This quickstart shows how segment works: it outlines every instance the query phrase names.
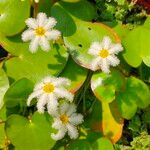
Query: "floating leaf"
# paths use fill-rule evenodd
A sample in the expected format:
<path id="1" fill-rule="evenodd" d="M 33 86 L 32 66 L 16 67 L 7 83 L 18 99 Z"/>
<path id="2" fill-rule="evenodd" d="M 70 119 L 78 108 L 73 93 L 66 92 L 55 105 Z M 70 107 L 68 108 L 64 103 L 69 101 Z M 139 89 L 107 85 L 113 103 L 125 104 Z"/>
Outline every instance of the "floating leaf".
<path id="1" fill-rule="evenodd" d="M 33 89 L 33 85 L 34 86 L 32 82 L 29 80 L 24 78 L 22 79 L 21 79 L 12 84 L 6 93 L 4 97 L 4 101 L 7 107 L 14 107 L 18 105 L 22 106 L 26 106 L 26 101 L 30 93 L 32 93 Z"/>
<path id="2" fill-rule="evenodd" d="M 137 67 L 141 65 L 142 61 L 148 66 L 150 67 L 150 46 L 149 42 L 150 36 L 150 29 L 147 28 L 143 26 L 136 28 L 129 33 L 123 41 L 124 47 L 125 47 L 125 51 L 124 55 L 123 55 L 128 64 L 134 67 Z"/>
<path id="3" fill-rule="evenodd" d="M 52 16 L 50 14 L 50 10 L 52 6 L 52 1 L 48 0 L 40 0 L 39 3 L 40 4 L 37 4 L 39 8 L 38 7 L 38 12 L 43 12 L 47 14 L 47 16 Z"/>
<path id="4" fill-rule="evenodd" d="M 118 92 L 117 100 L 119 109 L 123 117 L 127 119 L 131 119 L 135 114 L 137 109 L 137 107 L 142 108 L 143 108 L 147 107 L 150 103 L 150 92 L 148 86 L 142 81 L 134 77 L 129 77 L 126 82 L 125 89 L 119 93 Z"/>
<path id="5" fill-rule="evenodd" d="M 95 18 L 96 14 L 96 10 L 90 2 L 81 0 L 81 1 L 73 3 L 67 2 L 63 2 L 61 1 L 57 3 L 52 7 L 51 11 L 51 15 L 55 17 L 58 22 L 56 26 L 56 28 L 60 30 L 63 34 L 63 36 L 70 36 L 76 32 L 76 23 L 74 19 L 76 17 L 83 20 L 89 21 Z"/>
<path id="6" fill-rule="evenodd" d="M 74 93 L 81 87 L 85 80 L 87 75 L 87 70 L 79 66 L 70 58 L 68 61 L 66 66 L 62 73 L 61 75 L 60 73 L 60 76 L 65 77 L 71 80 L 71 87 L 70 85 L 69 90 L 73 93 Z"/>
<path id="7" fill-rule="evenodd" d="M 10 58 L 10 59 L 6 61 L 4 65 L 4 69 L 5 69 L 7 74 L 11 79 L 16 81 L 17 80 L 24 77 L 29 79 L 34 82 L 36 82 L 40 80 L 42 78 L 48 75 L 57 75 L 61 72 L 65 65 L 67 61 L 68 54 L 66 50 L 63 46 L 56 44 L 54 44 L 49 52 L 45 52 L 40 49 L 36 52 L 38 53 L 33 54 L 28 50 L 29 44 L 27 43 L 22 43 L 22 41 L 20 41 L 20 36 L 15 37 L 17 38 L 7 38 L 1 37 L 0 41 L 4 49 L 11 53 L 14 56 Z"/>
<path id="8" fill-rule="evenodd" d="M 53 131 L 51 127 L 52 122 L 52 118 L 47 114 L 40 114 L 36 112 L 32 117 L 30 120 L 29 118 L 29 120 L 19 115 L 11 115 L 6 122 L 5 129 L 6 127 L 6 131 L 8 138 L 15 147 L 20 150 L 39 150 L 37 149 L 44 150 L 48 150 L 52 148 L 54 146 L 55 142 L 55 141 L 51 139 L 51 134 Z"/>
<path id="9" fill-rule="evenodd" d="M 2 108 L 3 104 L 3 99 L 4 95 L 7 90 L 9 86 L 9 82 L 7 77 L 4 71 L 0 68 L 0 110 Z"/>
<path id="10" fill-rule="evenodd" d="M 0 32 L 8 36 L 16 34 L 20 32 L 25 26 L 25 21 L 28 17 L 29 19 L 30 11 L 30 1 L 28 0 L 23 1 L 19 0 L 3 0 L 1 1 L 0 2 L 0 27 L 1 31 Z"/>
<path id="11" fill-rule="evenodd" d="M 93 149 L 94 150 L 114 150 L 112 143 L 106 138 L 102 137 L 104 138 L 100 138 L 92 145 Z"/>
<path id="12" fill-rule="evenodd" d="M 120 42 L 119 38 L 115 32 L 112 29 L 105 25 L 100 23 L 94 23 L 86 22 L 78 20 L 76 20 L 77 29 L 75 33 L 71 36 L 67 37 L 64 37 L 64 41 L 66 46 L 68 47 L 69 51 L 71 54 L 76 63 L 77 63 L 82 66 L 86 68 L 90 68 L 91 61 L 93 58 L 94 57 L 89 54 L 88 55 L 88 51 L 92 42 L 98 41 L 100 42 L 103 38 L 105 36 L 110 36 L 111 39 L 116 42 Z"/>
<path id="13" fill-rule="evenodd" d="M 87 121 L 86 119 L 87 126 L 91 127 L 95 132 L 101 132 L 104 136 L 108 138 L 114 143 L 116 143 L 120 138 L 122 134 L 123 124 L 123 118 L 122 118 L 117 106 L 116 101 L 112 101 L 114 102 L 107 104 L 109 103 L 101 103 L 101 102 L 97 100 L 93 108 L 93 109 L 92 113 L 88 116 Z"/>
<path id="14" fill-rule="evenodd" d="M 93 74 L 91 81 L 91 88 L 93 92 L 98 99 L 99 100 L 103 102 L 108 102 L 108 103 L 112 102 L 115 98 L 116 92 L 122 88 L 123 88 L 125 80 L 123 76 L 120 72 L 116 70 L 112 70 L 111 73 L 112 74 L 107 74 L 98 72 Z"/>

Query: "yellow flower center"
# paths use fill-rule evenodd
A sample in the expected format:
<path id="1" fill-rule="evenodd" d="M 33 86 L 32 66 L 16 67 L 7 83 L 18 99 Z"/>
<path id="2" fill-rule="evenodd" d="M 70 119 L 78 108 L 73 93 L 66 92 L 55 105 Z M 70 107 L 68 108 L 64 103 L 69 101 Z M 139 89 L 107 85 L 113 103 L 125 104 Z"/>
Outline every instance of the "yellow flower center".
<path id="1" fill-rule="evenodd" d="M 105 49 L 101 49 L 103 50 L 100 50 L 99 55 L 100 57 L 104 58 L 108 57 L 109 53 L 109 51 Z"/>
<path id="2" fill-rule="evenodd" d="M 46 32 L 44 28 L 42 27 L 37 27 L 35 30 L 35 32 L 37 36 L 41 36 L 45 35 L 45 31 Z"/>
<path id="3" fill-rule="evenodd" d="M 67 124 L 69 121 L 69 119 L 67 115 L 65 114 L 64 114 L 60 116 L 60 120 L 61 120 L 63 124 Z"/>
<path id="4" fill-rule="evenodd" d="M 44 92 L 49 93 L 53 92 L 55 88 L 53 84 L 52 83 L 48 83 L 44 85 L 43 88 Z"/>

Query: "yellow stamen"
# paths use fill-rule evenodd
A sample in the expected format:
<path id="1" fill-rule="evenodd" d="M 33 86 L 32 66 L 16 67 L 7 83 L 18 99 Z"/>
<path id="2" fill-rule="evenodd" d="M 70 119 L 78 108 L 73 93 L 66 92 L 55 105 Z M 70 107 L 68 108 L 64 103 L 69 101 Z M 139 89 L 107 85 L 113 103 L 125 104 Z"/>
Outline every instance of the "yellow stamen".
<path id="1" fill-rule="evenodd" d="M 42 27 L 37 27 L 35 30 L 35 32 L 37 36 L 41 36 L 45 35 L 45 31 L 46 32 L 44 28 Z"/>
<path id="2" fill-rule="evenodd" d="M 99 55 L 100 57 L 104 58 L 108 57 L 109 53 L 109 51 L 105 49 L 101 49 L 103 50 L 100 50 Z"/>
<path id="3" fill-rule="evenodd" d="M 67 115 L 65 114 L 64 114 L 60 116 L 60 120 L 61 120 L 63 124 L 67 124 L 69 121 L 69 119 Z"/>
<path id="4" fill-rule="evenodd" d="M 55 88 L 53 84 L 52 83 L 48 83 L 44 85 L 43 88 L 44 92 L 49 93 L 53 92 Z"/>

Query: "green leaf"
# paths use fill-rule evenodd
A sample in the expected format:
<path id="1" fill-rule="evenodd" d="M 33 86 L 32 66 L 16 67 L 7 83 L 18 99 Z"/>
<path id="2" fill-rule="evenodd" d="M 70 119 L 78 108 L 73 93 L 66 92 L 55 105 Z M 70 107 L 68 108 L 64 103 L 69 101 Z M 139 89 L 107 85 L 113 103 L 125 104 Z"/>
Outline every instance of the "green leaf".
<path id="1" fill-rule="evenodd" d="M 5 147 L 5 139 L 6 137 L 4 128 L 5 124 L 3 123 L 0 123 L 0 149 L 4 149 Z M 1 118 L 0 121 L 1 122 Z"/>
<path id="2" fill-rule="evenodd" d="M 122 88 L 123 88 L 125 80 L 123 76 L 120 72 L 116 70 L 112 70 L 111 73 L 112 74 L 107 74 L 98 72 L 93 74 L 91 81 L 91 88 L 94 94 L 100 101 L 109 103 L 113 101 L 115 98 L 116 92 L 120 90 Z"/>
<path id="3" fill-rule="evenodd" d="M 52 7 L 51 12 L 52 16 L 54 16 L 55 17 L 57 21 L 56 28 L 62 32 L 63 36 L 69 36 L 73 34 L 76 30 L 76 25 L 73 19 L 68 13 L 68 12 L 61 7 L 59 3 L 57 3 Z"/>
<path id="4" fill-rule="evenodd" d="M 66 66 L 62 73 L 61 72 L 60 76 L 65 77 L 71 80 L 71 86 L 69 86 L 69 92 L 70 90 L 73 94 L 74 93 L 81 87 L 85 80 L 87 75 L 87 70 L 79 66 L 70 58 L 68 61 Z"/>
<path id="5" fill-rule="evenodd" d="M 147 107 L 150 103 L 150 92 L 148 86 L 142 81 L 136 78 L 131 76 L 132 77 L 127 78 L 126 85 L 125 84 L 125 89 L 121 92 L 119 93 L 117 97 L 118 105 L 123 117 L 127 119 L 129 119 L 133 117 L 136 112 L 137 108 L 137 107 L 142 108 L 143 108 Z"/>
<path id="6" fill-rule="evenodd" d="M 0 70 L 0 110 L 2 108 L 3 104 L 3 99 L 4 95 L 7 90 L 9 86 L 9 82 L 7 77 L 5 73 L 1 68 Z"/>
<path id="7" fill-rule="evenodd" d="M 18 33 L 25 27 L 25 21 L 28 17 L 29 19 L 30 9 L 30 1 L 28 0 L 24 1 L 18 0 L 1 0 L 0 3 L 0 29 L 3 29 L 0 32 L 4 33 L 3 34 L 8 36 L 17 34 Z"/>
<path id="8" fill-rule="evenodd" d="M 39 12 L 43 12 L 47 14 L 47 16 L 51 16 L 50 11 L 50 10 L 52 6 L 52 1 L 48 0 L 40 0 L 38 4 L 38 8 L 39 6 L 38 11 Z"/>
<path id="9" fill-rule="evenodd" d="M 15 81 L 21 78 L 27 78 L 34 82 L 34 83 L 38 81 L 42 78 L 48 75 L 57 75 L 61 72 L 65 65 L 67 61 L 68 54 L 66 50 L 62 45 L 56 44 L 55 44 L 51 46 L 51 50 L 49 52 L 45 52 L 43 51 L 39 48 L 37 52 L 34 54 L 32 54 L 29 50 L 29 44 L 27 43 L 22 43 L 20 36 L 13 37 L 11 38 L 7 38 L 0 36 L 0 41 L 3 46 L 4 49 L 11 53 L 14 57 L 12 57 L 4 63 L 4 70 L 5 68 L 7 74 L 11 79 L 12 81 L 16 80 Z"/>
<path id="10" fill-rule="evenodd" d="M 139 27 L 138 27 L 130 32 L 123 41 L 123 42 L 125 49 L 124 55 L 123 55 L 128 64 L 134 67 L 136 67 L 140 66 L 142 61 L 148 66 L 150 67 L 150 61 L 149 63 L 150 57 L 150 47 L 149 43 L 150 35 L 150 30 L 146 28 L 143 26 Z M 133 58 L 134 56 L 134 60 Z"/>
<path id="11" fill-rule="evenodd" d="M 60 30 L 63 34 L 64 37 L 69 36 L 75 33 L 77 26 L 76 28 L 76 24 L 74 20 L 75 17 L 82 20 L 89 21 L 95 18 L 96 14 L 96 10 L 91 3 L 85 0 L 80 0 L 82 1 L 74 2 L 74 3 L 59 1 L 61 2 L 55 3 L 56 4 L 52 7 L 51 11 L 51 15 L 55 17 L 58 22 L 56 26 L 56 28 Z"/>
<path id="12" fill-rule="evenodd" d="M 25 78 L 21 79 L 12 84 L 6 93 L 4 97 L 4 101 L 7 107 L 14 107 L 18 105 L 22 106 L 26 106 L 26 101 L 30 93 L 32 93 L 33 89 L 33 85 L 34 86 L 32 82 L 29 80 Z"/>
<path id="13" fill-rule="evenodd" d="M 76 63 L 77 63 L 82 66 L 86 68 L 90 68 L 91 61 L 93 58 L 94 57 L 89 54 L 88 55 L 88 51 L 92 42 L 99 41 L 101 41 L 102 40 L 104 36 L 110 36 L 110 37 L 112 40 L 113 41 L 119 42 L 120 41 L 118 37 L 114 31 L 107 26 L 103 24 L 99 23 L 83 22 L 85 21 L 76 20 L 77 29 L 75 33 L 71 36 L 67 37 L 64 37 L 64 41 L 66 46 L 68 47 L 69 51 L 71 54 Z"/>
<path id="14" fill-rule="evenodd" d="M 93 145 L 93 150 L 114 150 L 112 143 L 106 138 L 101 138 L 97 140 Z"/>
<path id="15" fill-rule="evenodd" d="M 91 147 L 89 143 L 85 140 L 77 140 L 70 142 L 66 149 L 67 150 L 91 150 Z"/>
<path id="16" fill-rule="evenodd" d="M 17 115 L 11 115 L 6 122 L 5 129 L 6 127 L 6 131 L 8 138 L 15 147 L 20 150 L 48 150 L 52 148 L 54 146 L 55 142 L 55 141 L 51 139 L 51 134 L 53 131 L 51 127 L 52 123 L 52 118 L 47 114 L 40 114 L 36 112 L 32 117 L 30 120 L 29 118 L 29 120 L 21 116 Z"/>
<path id="17" fill-rule="evenodd" d="M 116 101 L 112 101 L 114 102 L 108 104 L 108 103 L 101 102 L 97 100 L 94 105 L 92 111 L 92 113 L 88 116 L 87 117 L 85 121 L 85 125 L 87 128 L 91 128 L 92 130 L 93 131 L 102 133 L 103 135 L 109 139 L 114 143 L 116 143 L 120 138 L 122 134 L 123 124 L 123 118 L 122 118 L 117 105 Z"/>

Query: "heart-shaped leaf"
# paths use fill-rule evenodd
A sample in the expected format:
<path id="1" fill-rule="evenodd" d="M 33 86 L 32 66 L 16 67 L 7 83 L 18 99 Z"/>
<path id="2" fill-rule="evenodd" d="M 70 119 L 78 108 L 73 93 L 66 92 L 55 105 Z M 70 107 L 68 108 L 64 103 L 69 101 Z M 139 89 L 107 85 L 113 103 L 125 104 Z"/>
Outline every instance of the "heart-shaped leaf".
<path id="1" fill-rule="evenodd" d="M 116 70 L 112 70 L 111 73 L 112 74 L 107 74 L 98 72 L 93 74 L 91 81 L 91 88 L 93 92 L 98 99 L 99 100 L 103 102 L 107 102 L 108 103 L 112 102 L 115 98 L 116 92 L 120 90 L 122 88 L 123 88 L 125 82 L 125 78 L 123 76 L 120 72 Z"/>
<path id="2" fill-rule="evenodd" d="M 95 18 L 96 14 L 96 10 L 90 2 L 81 0 L 81 1 L 76 2 L 72 3 L 68 2 L 63 2 L 61 1 L 57 3 L 52 7 L 51 11 L 51 15 L 55 17 L 58 22 L 56 26 L 63 34 L 63 36 L 70 36 L 74 33 L 76 32 L 76 23 L 74 19 L 76 17 L 83 20 L 90 21 Z"/>
<path id="3" fill-rule="evenodd" d="M 54 146 L 55 142 L 55 141 L 51 139 L 51 134 L 53 131 L 51 127 L 52 122 L 52 118 L 47 114 L 40 114 L 36 112 L 29 121 L 28 119 L 27 119 L 19 115 L 14 115 L 10 116 L 6 122 L 5 129 L 6 127 L 6 131 L 8 138 L 15 147 L 20 150 L 48 150 L 52 148 Z"/>
<path id="4" fill-rule="evenodd" d="M 108 103 L 101 102 L 97 100 L 95 104 L 94 105 L 92 112 L 88 117 L 86 120 L 86 126 L 90 127 L 91 128 L 96 132 L 101 132 L 104 136 L 108 138 L 114 143 L 116 143 L 120 138 L 122 134 L 123 124 L 123 118 L 122 118 L 117 105 L 116 101 L 112 101 L 114 102 L 108 104 Z"/>
<path id="5" fill-rule="evenodd" d="M 3 0 L 1 1 L 0 2 L 0 32 L 8 36 L 16 34 L 20 32 L 25 26 L 25 21 L 28 17 L 29 19 L 30 9 L 30 1 L 28 0 L 23 1 L 19 0 Z"/>
<path id="6" fill-rule="evenodd" d="M 128 64 L 134 67 L 136 67 L 140 66 L 142 61 L 148 66 L 150 67 L 150 46 L 149 42 L 150 36 L 150 29 L 147 28 L 143 26 L 139 27 L 138 27 L 130 32 L 123 41 L 124 47 L 125 47 L 125 51 L 124 55 L 123 55 Z M 133 58 L 134 56 L 134 60 Z"/>
<path id="7" fill-rule="evenodd" d="M 79 66 L 70 58 L 68 61 L 66 66 L 62 73 L 61 72 L 60 76 L 65 77 L 71 80 L 71 86 L 69 86 L 68 90 L 72 92 L 73 93 L 74 93 L 81 87 L 85 80 L 87 75 L 87 70 Z"/>
<path id="8" fill-rule="evenodd" d="M 100 42 L 103 38 L 105 36 L 109 36 L 112 40 L 116 42 L 120 42 L 119 38 L 115 32 L 112 29 L 105 25 L 100 23 L 96 23 L 86 22 L 80 20 L 76 20 L 76 24 L 77 28 L 76 32 L 72 35 L 68 37 L 64 37 L 64 41 L 66 46 L 68 47 L 69 51 L 71 54 L 76 63 L 77 63 L 82 66 L 89 69 L 90 67 L 91 61 L 93 58 L 94 57 L 89 54 L 88 55 L 88 51 L 92 42 L 98 41 Z"/>
<path id="9" fill-rule="evenodd" d="M 136 78 L 131 76 L 132 77 L 127 78 L 125 88 L 123 91 L 119 92 L 117 97 L 116 97 L 118 104 L 119 109 L 123 117 L 127 119 L 131 119 L 135 114 L 137 109 L 137 107 L 142 108 L 143 108 L 147 107 L 150 103 L 150 92 L 148 86 L 142 81 Z"/>
<path id="10" fill-rule="evenodd" d="M 6 61 L 4 65 L 4 69 L 5 69 L 7 74 L 11 79 L 16 81 L 17 80 L 21 78 L 25 77 L 29 79 L 34 82 L 36 82 L 40 80 L 42 78 L 48 75 L 58 75 L 62 70 L 67 62 L 68 54 L 65 48 L 61 45 L 55 44 L 52 46 L 51 45 L 51 50 L 48 52 L 47 53 L 39 49 L 37 53 L 33 54 L 28 50 L 29 48 L 29 44 L 27 43 L 22 43 L 20 36 L 15 37 L 11 38 L 7 38 L 0 36 L 0 41 L 4 49 L 11 53 L 14 56 L 10 58 L 10 59 Z"/>
<path id="11" fill-rule="evenodd" d="M 3 99 L 4 95 L 7 90 L 9 86 L 9 82 L 7 77 L 4 71 L 0 68 L 0 110 L 2 108 L 3 104 Z"/>
<path id="12" fill-rule="evenodd" d="M 4 101 L 7 107 L 14 107 L 18 105 L 22 106 L 26 106 L 26 101 L 30 93 L 32 93 L 34 85 L 33 84 L 31 81 L 25 78 L 24 78 L 22 79 L 21 79 L 12 84 L 8 90 L 7 91 L 4 97 Z"/>

